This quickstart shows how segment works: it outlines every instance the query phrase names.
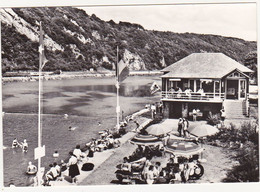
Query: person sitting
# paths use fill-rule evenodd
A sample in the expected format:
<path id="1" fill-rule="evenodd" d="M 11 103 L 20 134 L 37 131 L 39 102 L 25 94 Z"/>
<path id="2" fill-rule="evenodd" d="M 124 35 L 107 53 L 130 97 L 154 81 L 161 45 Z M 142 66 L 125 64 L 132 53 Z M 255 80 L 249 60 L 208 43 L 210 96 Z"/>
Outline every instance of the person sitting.
<path id="1" fill-rule="evenodd" d="M 31 173 L 36 173 L 37 171 L 37 167 L 34 165 L 33 165 L 31 161 L 28 163 L 27 172 L 28 173 L 30 174 Z"/>
<path id="2" fill-rule="evenodd" d="M 54 159 L 55 158 L 58 158 L 59 156 L 58 150 L 57 152 L 56 150 L 53 154 Z"/>
<path id="3" fill-rule="evenodd" d="M 53 164 L 51 164 L 49 165 L 50 169 L 50 170 L 46 172 L 45 176 L 47 183 L 48 185 L 50 180 L 51 181 L 52 181 L 56 179 L 58 175 L 56 168 L 54 168 Z"/>
<path id="4" fill-rule="evenodd" d="M 94 153 L 95 149 L 93 146 L 90 146 L 89 148 L 87 157 L 91 157 L 90 158 L 94 157 Z"/>
<path id="5" fill-rule="evenodd" d="M 63 161 L 65 160 L 61 160 L 60 167 L 60 171 L 63 172 L 66 170 L 67 170 L 67 164 Z"/>
<path id="6" fill-rule="evenodd" d="M 171 87 L 169 90 L 169 92 L 173 92 L 174 94 L 175 90 L 174 87 Z"/>
<path id="7" fill-rule="evenodd" d="M 196 92 L 199 93 L 200 93 L 203 98 L 205 95 L 203 88 L 201 88 Z"/>
<path id="8" fill-rule="evenodd" d="M 153 184 L 155 179 L 154 174 L 154 166 L 152 165 L 150 165 L 146 174 L 146 183 L 149 184 Z"/>
<path id="9" fill-rule="evenodd" d="M 147 174 L 149 170 L 149 168 L 152 164 L 150 160 L 150 158 L 147 158 L 145 162 L 144 167 L 142 173 L 143 178 L 146 180 L 147 178 Z"/>
<path id="10" fill-rule="evenodd" d="M 164 184 L 168 183 L 167 178 L 167 173 L 165 169 L 163 169 L 159 174 L 159 178 L 158 176 L 155 180 L 155 184 Z"/>
<path id="11" fill-rule="evenodd" d="M 14 138 L 13 142 L 12 143 L 12 148 L 17 148 L 19 145 L 17 138 Z"/>
<path id="12" fill-rule="evenodd" d="M 186 95 L 186 96 L 191 97 L 191 93 L 192 91 L 189 87 L 184 91 Z"/>
<path id="13" fill-rule="evenodd" d="M 140 159 L 135 161 L 131 162 L 131 165 L 132 171 L 137 171 L 138 172 L 143 170 L 146 160 L 146 157 L 144 157 Z"/>
<path id="14" fill-rule="evenodd" d="M 172 158 L 171 157 L 166 165 L 166 169 L 169 170 L 171 170 L 173 168 L 174 164 L 174 159 Z"/>
<path id="15" fill-rule="evenodd" d="M 57 176 L 60 176 L 61 174 L 61 167 L 55 162 L 54 161 L 53 166 L 56 170 L 57 172 Z"/>
<path id="16" fill-rule="evenodd" d="M 124 157 L 123 160 L 123 164 L 121 166 L 121 170 L 125 172 L 131 172 L 131 163 L 129 163 L 127 157 Z"/>
<path id="17" fill-rule="evenodd" d="M 114 139 L 112 135 L 109 135 L 107 139 L 107 148 L 110 149 L 114 147 Z"/>
<path id="18" fill-rule="evenodd" d="M 162 170 L 161 163 L 160 162 L 156 162 L 154 168 L 154 175 L 156 178 L 159 177 L 160 173 Z"/>

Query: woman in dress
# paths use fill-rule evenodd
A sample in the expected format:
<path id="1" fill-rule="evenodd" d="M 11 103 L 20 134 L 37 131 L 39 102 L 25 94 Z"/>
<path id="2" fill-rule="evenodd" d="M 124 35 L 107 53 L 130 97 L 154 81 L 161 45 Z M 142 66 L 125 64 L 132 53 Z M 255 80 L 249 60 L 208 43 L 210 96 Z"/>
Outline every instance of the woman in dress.
<path id="1" fill-rule="evenodd" d="M 67 165 L 69 168 L 69 175 L 72 179 L 72 183 L 75 182 L 76 184 L 77 180 L 76 176 L 78 176 L 80 174 L 79 169 L 77 164 L 78 160 L 76 156 L 72 153 L 74 152 L 69 152 L 70 158 Z"/>

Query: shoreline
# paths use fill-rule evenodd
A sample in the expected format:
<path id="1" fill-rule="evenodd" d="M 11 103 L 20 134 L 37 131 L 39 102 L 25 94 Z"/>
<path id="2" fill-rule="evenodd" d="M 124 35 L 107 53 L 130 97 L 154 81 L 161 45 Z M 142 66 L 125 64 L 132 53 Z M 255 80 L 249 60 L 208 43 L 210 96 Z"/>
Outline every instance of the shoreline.
<path id="1" fill-rule="evenodd" d="M 126 126 L 130 126 L 128 131 L 123 135 L 119 138 L 118 138 L 120 142 L 120 146 L 116 148 L 108 149 L 101 152 L 96 152 L 94 153 L 94 157 L 90 158 L 89 157 L 87 163 L 91 163 L 95 164 L 93 170 L 89 171 L 82 171 L 81 169 L 83 165 L 83 163 L 78 164 L 80 172 L 80 174 L 78 177 L 78 181 L 79 185 L 83 184 L 84 185 L 85 180 L 94 172 L 105 162 L 114 154 L 126 143 L 137 134 L 135 131 L 136 128 L 133 128 L 133 125 L 128 125 Z M 71 183 L 65 179 L 64 179 L 60 181 L 52 181 L 50 182 L 51 186 L 67 186 L 74 185 L 76 184 Z M 139 119 L 139 122 L 143 114 L 149 112 L 149 109 L 142 109 L 130 115 L 127 116 L 131 117 L 130 116 L 134 119 Z M 151 121 L 151 119 L 147 118 L 143 118 L 139 128 L 142 128 L 148 125 Z M 81 150 L 86 148 L 86 146 L 82 147 L 81 146 Z M 67 159 L 63 160 L 66 162 Z M 65 175 L 68 174 L 66 171 Z"/>
<path id="2" fill-rule="evenodd" d="M 110 71 L 108 72 L 83 72 L 79 71 L 81 72 L 62 72 L 62 74 L 57 74 L 43 73 L 42 79 L 47 81 L 50 80 L 55 80 L 72 79 L 91 78 L 96 78 L 111 77 L 115 77 L 115 73 Z M 36 81 L 40 80 L 38 76 L 14 76 L 12 77 L 2 77 L 2 81 L 3 83 L 16 82 L 21 82 Z M 129 74 L 129 76 L 149 76 L 162 75 L 163 73 L 159 71 L 131 71 Z"/>

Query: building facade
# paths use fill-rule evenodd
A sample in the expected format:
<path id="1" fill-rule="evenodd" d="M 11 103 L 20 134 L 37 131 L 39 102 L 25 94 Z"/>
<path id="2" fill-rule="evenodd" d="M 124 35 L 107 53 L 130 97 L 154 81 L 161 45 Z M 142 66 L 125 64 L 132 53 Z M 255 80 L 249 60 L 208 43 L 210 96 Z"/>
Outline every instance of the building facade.
<path id="1" fill-rule="evenodd" d="M 162 77 L 162 100 L 164 107 L 164 115 L 168 118 L 191 117 L 194 109 L 200 112 L 197 114 L 203 119 L 207 118 L 207 117 L 210 112 L 213 114 L 220 113 L 221 108 L 224 107 L 227 112 L 231 111 L 230 106 L 234 106 L 237 111 L 237 118 L 247 114 L 248 110 L 249 74 L 253 71 L 221 53 L 194 53 L 169 66 L 162 70 L 164 74 Z"/>

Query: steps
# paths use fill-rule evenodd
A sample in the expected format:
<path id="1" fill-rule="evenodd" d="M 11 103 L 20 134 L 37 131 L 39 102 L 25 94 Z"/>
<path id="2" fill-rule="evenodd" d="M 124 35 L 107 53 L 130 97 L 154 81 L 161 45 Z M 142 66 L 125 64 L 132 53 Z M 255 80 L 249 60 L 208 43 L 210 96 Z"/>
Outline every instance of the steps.
<path id="1" fill-rule="evenodd" d="M 237 100 L 225 100 L 223 104 L 224 106 L 224 108 L 226 112 L 226 119 L 246 119 L 245 113 L 245 109 L 243 101 Z"/>

